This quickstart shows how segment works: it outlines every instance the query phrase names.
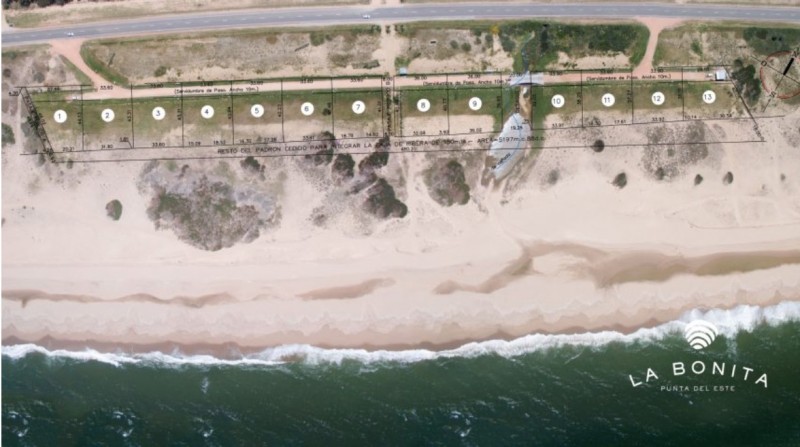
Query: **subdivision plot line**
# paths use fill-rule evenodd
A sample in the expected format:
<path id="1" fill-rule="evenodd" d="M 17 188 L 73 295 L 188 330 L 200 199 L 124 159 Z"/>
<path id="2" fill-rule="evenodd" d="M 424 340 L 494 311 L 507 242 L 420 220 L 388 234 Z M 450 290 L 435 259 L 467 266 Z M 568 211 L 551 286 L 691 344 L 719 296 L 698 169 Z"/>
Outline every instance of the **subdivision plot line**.
<path id="1" fill-rule="evenodd" d="M 725 121 L 751 121 L 751 117 L 719 117 L 717 118 L 700 118 L 692 121 L 704 122 Z M 653 122 L 609 124 L 594 126 L 598 128 L 628 126 L 632 125 L 643 126 L 662 125 L 664 122 L 654 123 Z M 538 128 L 545 132 L 555 132 L 566 131 L 574 129 L 580 129 L 585 126 L 566 126 L 555 129 Z M 137 150 L 164 149 L 179 149 L 184 148 L 184 144 L 175 146 L 143 147 L 137 148 Z M 464 132 L 453 134 L 454 135 L 472 136 L 479 135 L 492 135 L 497 132 L 491 131 L 485 132 Z M 314 139 L 309 140 L 304 138 L 303 139 L 286 141 L 283 143 L 306 143 L 320 141 L 328 141 L 324 138 Z M 758 118 L 761 119 L 777 119 L 784 118 L 786 115 L 771 115 Z M 347 140 L 366 140 L 372 137 L 350 137 L 340 139 Z M 104 149 L 104 151 L 131 150 L 127 148 L 116 147 Z M 261 144 L 257 142 L 241 143 L 240 146 L 249 146 Z M 412 137 L 427 138 L 436 137 L 434 135 L 421 135 Z M 641 146 L 656 145 L 667 145 L 665 144 L 651 143 L 653 144 L 638 144 Z M 90 149 L 85 150 L 76 150 L 72 152 L 94 152 Z M 665 123 L 669 123 L 687 121 L 685 120 L 670 120 Z M 483 150 L 487 149 L 470 149 L 466 151 Z M 749 141 L 750 142 L 765 142 L 761 140 Z M 705 144 L 712 144 L 716 142 L 705 142 Z M 613 147 L 613 145 L 608 145 L 605 147 Z M 679 143 L 682 144 L 691 144 L 689 143 Z M 621 145 L 624 146 L 632 146 L 630 145 Z M 565 146 L 558 146 L 562 148 Z"/>
<path id="2" fill-rule="evenodd" d="M 583 70 L 580 71 L 579 96 L 580 95 L 579 99 L 581 107 L 581 128 L 585 127 L 584 108 L 583 85 Z"/>
<path id="3" fill-rule="evenodd" d="M 133 84 L 130 87 L 130 111 L 131 133 L 131 140 L 129 145 L 131 149 L 135 147 L 135 137 L 134 112 L 133 89 Z"/>
<path id="4" fill-rule="evenodd" d="M 633 71 L 633 67 L 631 67 L 630 76 L 630 93 L 631 115 L 631 123 L 635 122 L 634 114 L 635 104 L 634 92 Z"/>
<path id="5" fill-rule="evenodd" d="M 505 86 L 503 83 L 503 76 L 498 73 L 499 99 L 500 108 L 499 106 L 500 119 L 499 120 L 500 128 L 502 128 L 505 118 L 505 103 L 504 98 Z M 496 129 L 492 129 L 493 131 Z"/>
<path id="6" fill-rule="evenodd" d="M 402 136 L 402 130 L 400 122 L 400 112 L 398 107 L 397 113 L 393 113 L 391 118 L 394 123 L 394 136 Z M 391 81 L 392 79 L 391 96 L 391 102 L 386 106 L 394 108 L 394 100 L 397 94 L 396 89 L 395 80 L 395 76 L 392 76 Z"/>
<path id="7" fill-rule="evenodd" d="M 686 95 L 685 90 L 684 69 L 685 68 L 681 67 L 681 74 L 680 89 L 682 113 L 681 114 L 683 120 L 686 120 L 685 107 L 685 97 Z"/>
<path id="8" fill-rule="evenodd" d="M 745 109 L 748 115 L 752 120 L 753 124 L 753 128 L 757 136 L 760 136 L 760 141 L 763 142 L 765 141 L 763 136 L 760 132 L 758 123 L 746 103 L 741 93 L 734 83 L 729 71 L 727 67 L 725 67 L 726 77 L 729 81 L 733 89 L 736 93 Z"/>
<path id="9" fill-rule="evenodd" d="M 446 114 L 447 122 L 447 133 L 450 134 L 450 109 L 449 104 L 450 106 L 449 87 L 449 75 L 445 73 L 445 88 L 446 92 L 444 102 L 445 100 L 444 106 Z"/>
<path id="10" fill-rule="evenodd" d="M 281 128 L 282 142 L 286 143 L 284 126 L 285 122 L 285 110 L 284 99 L 283 78 L 280 81 L 280 106 Z"/>
<path id="11" fill-rule="evenodd" d="M 733 91 L 734 91 L 744 107 L 748 115 L 753 121 L 754 124 L 757 125 L 755 118 L 752 114 L 750 110 L 736 85 L 733 80 L 730 73 L 727 68 L 724 68 L 726 74 L 726 78 L 729 82 Z"/>
<path id="12" fill-rule="evenodd" d="M 403 108 L 402 106 L 404 102 L 402 90 L 398 92 L 396 89 L 395 79 L 393 77 L 393 103 L 395 102 L 394 99 L 397 99 L 396 104 L 396 110 L 397 112 L 395 121 L 396 123 L 396 128 L 397 136 L 404 137 L 405 135 L 404 125 Z"/>
<path id="13" fill-rule="evenodd" d="M 83 88 L 82 85 L 79 89 L 80 99 L 80 110 L 81 136 L 81 149 L 85 151 L 85 118 L 84 114 L 83 93 Z"/>
<path id="14" fill-rule="evenodd" d="M 178 83 L 179 87 L 180 97 L 180 110 L 181 132 L 181 145 L 185 147 L 184 125 L 185 119 L 186 113 L 185 115 L 183 96 L 184 96 L 183 92 L 184 88 L 183 87 L 183 83 Z"/>
<path id="15" fill-rule="evenodd" d="M 535 91 L 536 91 L 535 87 L 532 83 L 529 88 L 530 104 L 529 109 L 530 107 L 529 116 L 529 121 L 531 129 L 535 129 L 534 118 L 534 113 L 535 105 L 537 100 Z"/>
<path id="16" fill-rule="evenodd" d="M 330 101 L 331 123 L 331 132 L 334 136 L 334 140 L 336 135 L 335 128 L 335 118 L 334 95 L 334 90 L 333 77 L 330 77 Z"/>
<path id="17" fill-rule="evenodd" d="M 783 81 L 787 77 L 783 75 L 780 79 L 776 84 L 773 91 L 769 93 L 769 98 L 762 111 L 766 111 L 766 110 L 771 103 L 774 98 L 777 94 L 778 89 Z"/>
<path id="18" fill-rule="evenodd" d="M 167 157 L 153 158 L 101 159 L 89 160 L 73 160 L 73 162 L 82 163 L 90 163 L 123 162 L 127 161 L 134 162 L 143 162 L 157 160 L 165 161 L 170 160 L 202 160 L 225 159 L 242 159 L 245 155 L 224 156 Z M 607 145 L 606 148 L 665 146 L 704 145 L 717 144 L 742 144 L 763 143 L 763 140 L 735 140 L 733 141 L 691 141 L 671 143 L 625 144 L 611 145 Z M 453 149 L 442 148 L 438 149 L 430 149 L 414 151 L 414 153 L 439 153 L 443 152 L 447 153 L 464 152 L 485 152 L 486 148 L 474 149 Z M 569 149 L 582 150 L 586 149 L 586 145 L 558 145 L 556 146 L 547 146 L 535 148 L 520 148 L 521 151 L 537 151 L 542 149 L 555 150 L 562 150 Z M 306 156 L 306 153 L 287 153 L 283 154 L 270 154 L 259 155 L 259 157 L 266 158 L 277 158 Z M 348 153 L 352 155 L 368 155 L 373 152 L 367 151 L 354 151 Z M 38 155 L 38 153 L 23 153 L 19 155 Z M 390 153 L 403 154 L 403 151 L 390 151 Z M 66 163 L 66 161 L 55 161 L 54 159 L 53 163 Z"/>
<path id="19" fill-rule="evenodd" d="M 234 107 L 233 96 L 233 81 L 230 81 L 229 88 L 229 105 L 230 109 L 229 118 L 231 125 L 231 140 L 232 144 L 236 144 L 235 133 Z"/>
<path id="20" fill-rule="evenodd" d="M 386 96 L 385 86 L 386 82 L 386 78 L 381 76 L 381 81 L 380 85 L 381 85 L 379 106 L 381 114 L 381 133 L 382 137 L 386 137 L 386 112 L 385 108 Z"/>

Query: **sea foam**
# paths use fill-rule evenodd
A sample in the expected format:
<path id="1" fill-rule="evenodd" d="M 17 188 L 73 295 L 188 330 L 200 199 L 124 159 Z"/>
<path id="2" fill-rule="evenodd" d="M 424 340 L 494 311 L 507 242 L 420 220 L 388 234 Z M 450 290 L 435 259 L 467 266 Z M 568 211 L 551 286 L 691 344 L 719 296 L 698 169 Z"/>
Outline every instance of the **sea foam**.
<path id="1" fill-rule="evenodd" d="M 655 342 L 670 335 L 681 333 L 689 322 L 700 319 L 708 321 L 717 326 L 720 335 L 732 337 L 741 331 L 751 332 L 755 327 L 764 324 L 774 326 L 794 321 L 800 321 L 800 301 L 786 301 L 769 307 L 741 305 L 731 309 L 692 310 L 683 314 L 679 319 L 650 328 L 642 328 L 628 334 L 613 331 L 573 334 L 531 334 L 511 340 L 491 340 L 468 343 L 454 349 L 436 351 L 425 349 L 400 350 L 330 349 L 301 344 L 279 346 L 233 359 L 222 359 L 207 355 L 186 355 L 176 351 L 171 353 L 152 352 L 144 353 L 104 353 L 90 348 L 80 351 L 52 350 L 33 344 L 21 344 L 2 347 L 2 355 L 13 360 L 19 359 L 32 354 L 42 354 L 49 357 L 63 358 L 80 361 L 94 361 L 119 366 L 133 364 L 159 366 L 244 366 L 267 367 L 279 365 L 289 362 L 301 362 L 307 364 L 340 364 L 345 361 L 353 361 L 367 364 L 374 363 L 410 363 L 440 358 L 475 357 L 483 355 L 497 355 L 508 358 L 532 352 L 565 346 L 596 347 L 612 343 Z"/>

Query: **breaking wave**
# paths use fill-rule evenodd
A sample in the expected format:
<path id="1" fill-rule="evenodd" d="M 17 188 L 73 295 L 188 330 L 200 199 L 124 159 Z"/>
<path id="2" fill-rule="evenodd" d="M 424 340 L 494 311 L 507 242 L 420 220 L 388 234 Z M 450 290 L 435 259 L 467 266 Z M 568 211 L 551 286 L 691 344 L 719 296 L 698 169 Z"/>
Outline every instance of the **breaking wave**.
<path id="1" fill-rule="evenodd" d="M 244 366 L 267 367 L 280 365 L 289 362 L 300 362 L 306 364 L 340 364 L 345 361 L 353 361 L 363 363 L 410 363 L 441 358 L 470 358 L 485 355 L 497 355 L 508 358 L 563 346 L 598 347 L 614 342 L 629 343 L 658 341 L 670 335 L 681 334 L 689 321 L 703 319 L 716 325 L 721 336 L 732 337 L 741 331 L 751 331 L 756 327 L 764 324 L 774 326 L 800 320 L 800 301 L 786 301 L 773 306 L 765 307 L 743 305 L 730 309 L 692 310 L 683 314 L 679 319 L 650 328 L 641 328 L 629 334 L 614 331 L 574 334 L 532 334 L 511 340 L 492 340 L 467 343 L 457 348 L 439 351 L 424 349 L 398 350 L 328 349 L 307 345 L 283 345 L 233 359 L 222 359 L 207 355 L 186 355 L 179 352 L 167 353 L 156 352 L 140 353 L 106 353 L 88 348 L 82 351 L 50 350 L 34 344 L 21 344 L 2 347 L 2 356 L 15 360 L 34 354 L 80 361 L 96 361 L 116 366 L 131 365 L 174 366 Z"/>

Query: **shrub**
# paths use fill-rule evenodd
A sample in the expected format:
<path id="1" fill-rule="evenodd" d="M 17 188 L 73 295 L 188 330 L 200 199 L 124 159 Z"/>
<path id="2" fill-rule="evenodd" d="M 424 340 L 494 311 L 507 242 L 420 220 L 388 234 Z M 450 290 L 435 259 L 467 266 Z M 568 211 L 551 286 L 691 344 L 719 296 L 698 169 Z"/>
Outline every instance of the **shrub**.
<path id="1" fill-rule="evenodd" d="M 458 48 L 458 44 L 455 40 L 451 40 L 450 43 L 450 45 L 452 49 L 456 49 Z"/>
<path id="2" fill-rule="evenodd" d="M 510 53 L 514 51 L 516 45 L 514 41 L 507 35 L 505 34 L 501 34 L 500 36 L 500 40 L 502 48 L 502 49 L 508 53 Z"/>
<path id="3" fill-rule="evenodd" d="M 2 146 L 6 146 L 8 144 L 15 144 L 15 139 L 14 135 L 13 130 L 8 124 L 2 123 Z"/>
<path id="4" fill-rule="evenodd" d="M 701 184 L 703 180 L 703 177 L 699 174 L 697 174 L 694 179 L 694 184 L 695 186 Z"/>
<path id="5" fill-rule="evenodd" d="M 445 162 L 437 162 L 430 168 L 426 170 L 424 179 L 430 196 L 435 201 L 443 206 L 451 206 L 455 204 L 463 205 L 469 202 L 469 187 L 466 183 L 463 167 L 456 159 L 452 159 Z"/>
<path id="6" fill-rule="evenodd" d="M 691 46 L 691 50 L 696 54 L 700 56 L 702 56 L 703 53 L 701 45 L 699 41 L 695 40 L 693 40 Z"/>
<path id="7" fill-rule="evenodd" d="M 472 47 L 468 42 L 464 42 L 461 46 L 461 48 L 464 52 L 468 52 L 471 51 Z"/>
<path id="8" fill-rule="evenodd" d="M 120 218 L 122 213 L 122 205 L 120 201 L 115 199 L 107 203 L 105 208 L 107 213 L 108 217 L 117 222 Z"/>
<path id="9" fill-rule="evenodd" d="M 728 185 L 732 183 L 733 181 L 733 175 L 731 171 L 727 172 L 723 178 L 723 183 L 724 185 Z"/>
<path id="10" fill-rule="evenodd" d="M 335 181 L 342 181 L 349 178 L 353 178 L 354 174 L 355 161 L 350 154 L 337 154 L 332 166 L 332 174 Z"/>
<path id="11" fill-rule="evenodd" d="M 389 156 L 389 152 L 385 151 L 375 151 L 370 154 L 365 158 L 360 161 L 358 165 L 359 172 L 363 174 L 371 172 L 384 166 L 388 163 Z"/>
<path id="12" fill-rule="evenodd" d="M 556 184 L 560 178 L 560 174 L 558 170 L 554 169 L 549 172 L 547 176 L 547 183 L 552 186 Z"/>
<path id="13" fill-rule="evenodd" d="M 745 29 L 743 33 L 744 40 L 758 53 L 765 55 L 775 52 L 789 49 L 793 43 L 800 41 L 800 29 L 794 28 L 781 28 L 777 27 L 765 28 L 750 27 Z"/>
<path id="14" fill-rule="evenodd" d="M 261 164 L 252 156 L 249 156 L 242 160 L 241 160 L 240 164 L 242 168 L 248 171 L 255 172 L 260 172 L 262 168 Z"/>
<path id="15" fill-rule="evenodd" d="M 393 188 L 385 179 L 379 178 L 367 191 L 368 196 L 363 205 L 364 209 L 371 214 L 381 218 L 395 217 L 400 218 L 405 217 L 408 211 L 407 207 L 404 203 L 397 199 Z"/>
<path id="16" fill-rule="evenodd" d="M 761 91 L 761 82 L 755 68 L 752 64 L 745 66 L 741 60 L 738 59 L 734 61 L 734 69 L 731 73 L 731 77 L 737 90 L 750 105 L 758 101 Z"/>
<path id="17" fill-rule="evenodd" d="M 603 140 L 598 139 L 592 144 L 592 148 L 595 152 L 599 152 L 598 153 L 603 151 L 605 146 Z"/>
<path id="18" fill-rule="evenodd" d="M 154 76 L 156 77 L 160 77 L 165 75 L 168 69 L 168 68 L 162 65 L 163 66 L 159 66 L 154 72 Z"/>
<path id="19" fill-rule="evenodd" d="M 612 184 L 620 189 L 624 188 L 627 184 L 627 178 L 626 173 L 622 172 L 617 175 L 614 179 L 612 183 Z"/>
<path id="20" fill-rule="evenodd" d="M 310 36 L 310 41 L 313 46 L 319 46 L 325 43 L 325 37 L 323 34 L 317 33 L 311 33 Z"/>

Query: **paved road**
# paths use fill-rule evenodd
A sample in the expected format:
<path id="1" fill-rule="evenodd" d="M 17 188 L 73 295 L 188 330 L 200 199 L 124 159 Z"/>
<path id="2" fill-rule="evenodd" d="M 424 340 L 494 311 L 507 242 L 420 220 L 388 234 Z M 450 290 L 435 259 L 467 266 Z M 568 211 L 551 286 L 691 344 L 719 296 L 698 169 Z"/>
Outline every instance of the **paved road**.
<path id="1" fill-rule="evenodd" d="M 30 30 L 12 30 L 2 34 L 3 47 L 68 37 L 67 32 L 74 33 L 74 37 L 91 38 L 153 33 L 284 25 L 319 25 L 353 23 L 368 23 L 382 20 L 399 21 L 458 19 L 541 17 L 604 18 L 639 17 L 675 17 L 695 19 L 716 19 L 800 22 L 800 7 L 743 7 L 723 5 L 692 5 L 629 3 L 579 4 L 531 4 L 487 2 L 417 5 L 406 5 L 394 7 L 323 7 L 202 13 L 117 21 L 98 24 L 86 24 L 67 27 Z M 371 19 L 363 19 L 362 14 L 369 14 Z"/>

